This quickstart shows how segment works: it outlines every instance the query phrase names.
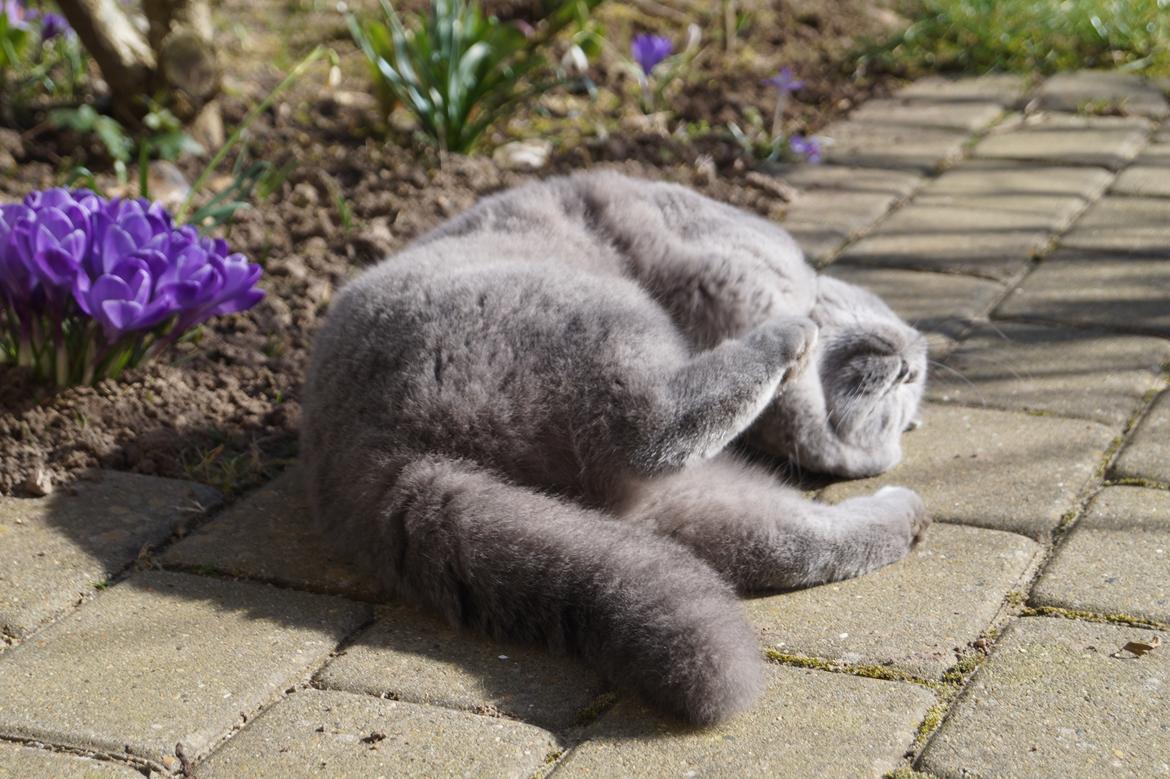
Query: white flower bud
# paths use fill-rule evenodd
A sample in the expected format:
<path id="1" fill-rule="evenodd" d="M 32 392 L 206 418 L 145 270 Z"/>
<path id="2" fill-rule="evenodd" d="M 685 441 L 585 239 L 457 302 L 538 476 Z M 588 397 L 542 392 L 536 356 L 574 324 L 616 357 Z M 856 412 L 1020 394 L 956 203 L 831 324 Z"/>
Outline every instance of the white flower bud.
<path id="1" fill-rule="evenodd" d="M 587 71 L 589 63 L 584 51 L 579 45 L 574 44 L 567 49 L 561 59 L 561 65 L 567 72 L 577 75 L 582 75 Z"/>

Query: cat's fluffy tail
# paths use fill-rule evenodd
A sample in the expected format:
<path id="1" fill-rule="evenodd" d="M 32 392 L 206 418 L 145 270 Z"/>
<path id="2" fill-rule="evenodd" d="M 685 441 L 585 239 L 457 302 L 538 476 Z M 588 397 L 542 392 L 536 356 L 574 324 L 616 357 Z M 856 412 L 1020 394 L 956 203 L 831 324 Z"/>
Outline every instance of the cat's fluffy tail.
<path id="1" fill-rule="evenodd" d="M 384 580 L 404 596 L 441 611 L 452 622 L 485 631 L 497 637 L 543 642 L 581 657 L 619 685 L 639 691 L 649 702 L 700 725 L 718 722 L 747 707 L 762 685 L 762 661 L 756 640 L 730 587 L 711 569 L 682 546 L 642 529 L 509 483 L 484 470 L 459 461 L 430 457 L 408 464 L 363 518 L 350 518 L 353 547 L 377 543 L 367 554 Z"/>

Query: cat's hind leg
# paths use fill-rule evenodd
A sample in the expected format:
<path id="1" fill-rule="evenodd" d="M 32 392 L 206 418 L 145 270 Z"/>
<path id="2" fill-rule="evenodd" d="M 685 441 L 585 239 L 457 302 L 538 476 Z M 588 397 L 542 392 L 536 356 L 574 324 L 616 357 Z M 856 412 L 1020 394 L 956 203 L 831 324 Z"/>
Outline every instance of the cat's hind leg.
<path id="1" fill-rule="evenodd" d="M 794 588 L 854 577 L 902 559 L 920 538 L 930 521 L 920 497 L 908 489 L 888 486 L 869 496 L 853 498 L 834 505 L 818 503 L 779 483 L 767 471 L 726 454 L 694 468 L 633 484 L 618 514 L 687 546 L 741 591 Z"/>
<path id="2" fill-rule="evenodd" d="M 543 642 L 581 657 L 615 682 L 638 691 L 656 705 L 702 725 L 719 721 L 748 706 L 761 686 L 762 657 L 732 589 L 715 572 L 683 546 L 627 522 L 514 485 L 481 468 L 456 460 L 428 456 L 406 466 L 382 496 L 371 496 L 362 524 L 353 528 L 354 540 L 367 548 L 367 556 L 386 583 L 402 595 L 443 613 L 451 622 L 512 639 Z"/>

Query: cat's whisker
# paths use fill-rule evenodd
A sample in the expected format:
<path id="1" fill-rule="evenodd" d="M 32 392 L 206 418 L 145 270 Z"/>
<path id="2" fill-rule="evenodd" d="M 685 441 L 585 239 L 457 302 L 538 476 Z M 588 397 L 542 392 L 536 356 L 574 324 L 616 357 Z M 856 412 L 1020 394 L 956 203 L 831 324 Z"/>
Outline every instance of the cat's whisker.
<path id="1" fill-rule="evenodd" d="M 942 362 L 927 358 L 928 365 L 946 371 L 971 386 L 974 387 L 977 386 L 960 371 Z"/>

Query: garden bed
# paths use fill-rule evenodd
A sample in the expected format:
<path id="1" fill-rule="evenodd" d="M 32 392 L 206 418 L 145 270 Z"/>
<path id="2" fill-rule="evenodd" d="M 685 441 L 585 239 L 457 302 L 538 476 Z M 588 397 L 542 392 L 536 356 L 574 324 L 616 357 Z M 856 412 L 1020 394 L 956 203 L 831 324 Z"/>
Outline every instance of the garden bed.
<path id="1" fill-rule="evenodd" d="M 807 83 L 791 107 L 790 126 L 810 132 L 888 84 L 854 77 L 847 56 L 859 38 L 886 33 L 897 21 L 865 1 L 741 3 L 750 20 L 730 54 L 710 39 L 679 92 L 669 98 L 670 118 L 641 116 L 627 76 L 606 56 L 590 72 L 600 88 L 597 97 L 558 91 L 547 94 L 538 110 L 517 118 L 488 141 L 483 157 L 449 156 L 441 165 L 398 138 L 387 141 L 374 130 L 377 119 L 365 70 L 338 13 L 314 3 L 229 1 L 218 9 L 228 90 L 223 112 L 228 126 L 238 122 L 304 52 L 323 41 L 342 54 L 340 83 L 326 87 L 322 68 L 308 75 L 251 128 L 250 154 L 277 164 L 294 159 L 297 165 L 270 198 L 239 214 L 227 233 L 233 249 L 264 265 L 265 300 L 247 312 L 210 321 L 194 341 L 180 344 L 169 356 L 97 385 L 54 391 L 37 384 L 23 370 L 0 364 L 0 494 L 35 494 L 66 482 L 79 470 L 95 466 L 205 481 L 230 493 L 254 484 L 295 456 L 300 388 L 313 332 L 335 289 L 350 275 L 489 193 L 531 178 L 602 164 L 646 176 L 681 181 L 718 198 L 775 218 L 783 216 L 784 200 L 752 174 L 755 162 L 721 130 L 728 122 L 742 123 L 752 107 L 768 115 L 773 98 L 761 80 L 787 64 Z M 75 165 L 90 166 L 102 186 L 114 185 L 108 161 L 91 141 L 41 126 L 0 129 L 0 202 L 14 201 L 30 190 L 62 184 Z M 626 47 L 632 30 L 658 29 L 682 41 L 687 19 L 710 31 L 718 25 L 689 9 L 656 17 L 657 2 L 604 5 L 598 15 L 615 49 Z M 535 171 L 512 170 L 492 160 L 491 148 L 514 137 L 543 137 L 554 142 L 548 163 Z M 191 158 L 178 163 L 190 181 L 203 163 Z"/>

